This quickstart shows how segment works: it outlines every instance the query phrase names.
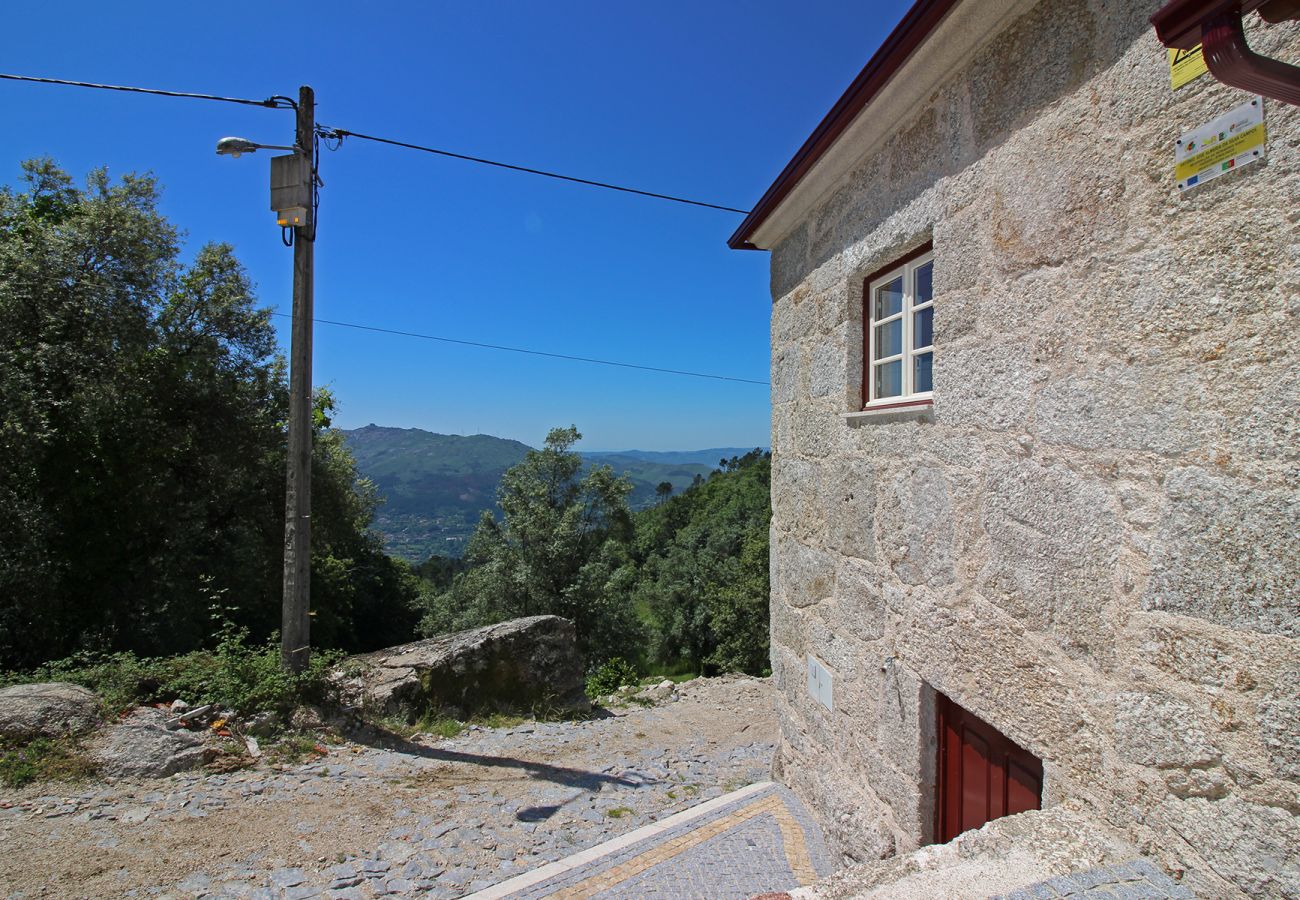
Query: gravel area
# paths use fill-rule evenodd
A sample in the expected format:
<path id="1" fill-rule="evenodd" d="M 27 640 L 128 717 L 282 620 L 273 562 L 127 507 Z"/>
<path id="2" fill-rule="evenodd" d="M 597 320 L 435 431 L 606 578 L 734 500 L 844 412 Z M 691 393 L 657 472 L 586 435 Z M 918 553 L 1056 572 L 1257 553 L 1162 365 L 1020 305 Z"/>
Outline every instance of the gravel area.
<path id="1" fill-rule="evenodd" d="M 731 677 L 688 682 L 673 699 L 653 708 L 634 706 L 586 722 L 528 723 L 508 729 L 473 728 L 453 739 L 419 737 L 393 746 L 335 745 L 326 756 L 293 768 L 260 767 L 223 774 L 185 774 L 148 782 L 118 782 L 0 792 L 0 895 L 10 897 L 167 897 L 345 898 L 402 895 L 454 898 L 589 847 L 768 776 L 775 722 L 768 680 Z"/>

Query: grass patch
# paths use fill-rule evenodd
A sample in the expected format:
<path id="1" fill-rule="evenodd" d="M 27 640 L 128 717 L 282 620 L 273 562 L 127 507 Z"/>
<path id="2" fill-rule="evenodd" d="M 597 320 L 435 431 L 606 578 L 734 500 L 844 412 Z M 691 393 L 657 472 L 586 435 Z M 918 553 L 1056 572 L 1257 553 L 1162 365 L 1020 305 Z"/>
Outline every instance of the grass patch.
<path id="1" fill-rule="evenodd" d="M 297 733 L 289 733 L 265 749 L 263 756 L 268 763 L 275 765 L 296 765 L 310 758 L 321 756 L 321 752 L 317 749 L 318 741 L 315 736 Z"/>
<path id="2" fill-rule="evenodd" d="M 34 782 L 53 781 L 75 782 L 87 780 L 96 774 L 97 768 L 78 742 L 71 738 L 37 738 L 25 744 L 9 743 L 0 744 L 0 784 L 15 789 Z"/>
<path id="3" fill-rule="evenodd" d="M 462 733 L 467 728 L 465 724 L 451 717 L 444 716 L 422 720 L 420 724 L 421 731 L 446 739 L 453 738 Z"/>
<path id="4" fill-rule="evenodd" d="M 644 667 L 648 677 L 653 678 L 656 682 L 671 678 L 676 684 L 699 677 L 699 672 L 694 669 L 688 660 L 680 660 L 670 663 L 651 664 Z"/>
<path id="5" fill-rule="evenodd" d="M 470 721 L 474 724 L 489 728 L 514 728 L 529 720 L 522 716 L 498 712 L 494 712 L 489 714 L 475 717 Z"/>
<path id="6" fill-rule="evenodd" d="M 619 819 L 633 814 L 633 810 L 626 807 L 617 807 L 606 810 L 606 815 L 611 818 Z"/>
<path id="7" fill-rule="evenodd" d="M 660 681 L 667 679 L 677 684 L 681 684 L 695 679 L 699 677 L 698 673 L 692 672 L 664 675 L 656 679 Z"/>
<path id="8" fill-rule="evenodd" d="M 365 717 L 366 721 L 384 730 L 408 740 L 418 734 L 428 734 L 443 738 L 452 738 L 462 733 L 468 725 L 449 715 L 427 713 L 412 724 L 403 718 L 370 715 Z"/>

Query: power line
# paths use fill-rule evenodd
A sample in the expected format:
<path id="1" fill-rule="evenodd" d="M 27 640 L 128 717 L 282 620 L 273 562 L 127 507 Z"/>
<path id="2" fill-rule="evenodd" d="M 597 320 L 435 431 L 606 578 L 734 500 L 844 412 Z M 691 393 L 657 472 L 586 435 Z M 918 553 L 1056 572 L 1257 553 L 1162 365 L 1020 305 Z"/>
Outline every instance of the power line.
<path id="1" fill-rule="evenodd" d="M 291 98 L 278 95 L 262 100 L 229 97 L 199 93 L 173 91 L 158 89 L 93 83 L 60 79 L 0 73 L 0 79 L 125 92 L 180 98 L 200 99 L 271 108 L 296 108 L 296 102 Z"/>
<path id="2" fill-rule="evenodd" d="M 316 129 L 321 138 L 341 140 L 348 137 L 396 146 L 446 157 L 569 182 L 705 208 L 745 215 L 749 210 L 737 208 L 568 175 L 468 155 L 422 145 L 335 128 L 321 128 Z M 297 104 L 292 98 L 276 95 L 263 100 L 257 100 L 191 92 L 183 92 L 133 86 L 115 85 L 42 77 L 0 73 L 0 79 L 34 83 L 58 85 L 178 98 L 199 99 L 270 108 L 283 108 L 296 109 Z"/>
<path id="3" fill-rule="evenodd" d="M 741 209 L 603 182 L 482 158 L 392 139 L 363 134 L 338 128 L 321 128 L 322 137 L 343 139 L 349 137 L 406 148 L 442 156 L 530 174 L 632 194 L 671 201 L 694 206 L 748 215 L 749 210 Z"/>
<path id="4" fill-rule="evenodd" d="M 771 382 L 729 376 L 650 366 L 535 350 L 445 337 L 338 321 L 314 318 L 312 322 L 365 331 L 409 337 L 467 346 L 618 367 L 654 372 L 758 385 L 769 386 Z M 272 312 L 274 316 L 292 319 L 291 314 Z"/>

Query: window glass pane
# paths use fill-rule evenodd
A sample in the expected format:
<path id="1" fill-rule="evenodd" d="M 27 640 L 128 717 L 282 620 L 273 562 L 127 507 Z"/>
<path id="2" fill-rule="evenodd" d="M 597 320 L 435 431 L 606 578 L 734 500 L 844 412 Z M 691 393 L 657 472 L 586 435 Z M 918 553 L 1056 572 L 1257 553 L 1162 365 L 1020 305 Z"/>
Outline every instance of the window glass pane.
<path id="1" fill-rule="evenodd" d="M 929 347 L 933 342 L 933 307 L 928 307 L 914 313 L 913 348 Z"/>
<path id="2" fill-rule="evenodd" d="M 876 326 L 876 359 L 884 359 L 902 352 L 902 330 L 903 320 L 900 318 L 881 326 Z"/>
<path id="3" fill-rule="evenodd" d="M 893 397 L 901 395 L 902 359 L 875 367 L 875 388 L 874 397 L 879 398 Z"/>
<path id="4" fill-rule="evenodd" d="M 930 351 L 925 353 L 916 355 L 913 359 L 914 365 L 914 391 L 918 393 L 932 391 L 932 375 L 933 355 Z"/>
<path id="5" fill-rule="evenodd" d="M 932 280 L 933 270 L 933 262 L 931 261 L 915 269 L 916 289 L 916 297 L 914 303 L 918 305 L 933 300 Z"/>
<path id="6" fill-rule="evenodd" d="M 898 313 L 902 309 L 903 287 L 903 279 L 900 277 L 876 289 L 875 296 L 873 318 L 877 321 Z"/>

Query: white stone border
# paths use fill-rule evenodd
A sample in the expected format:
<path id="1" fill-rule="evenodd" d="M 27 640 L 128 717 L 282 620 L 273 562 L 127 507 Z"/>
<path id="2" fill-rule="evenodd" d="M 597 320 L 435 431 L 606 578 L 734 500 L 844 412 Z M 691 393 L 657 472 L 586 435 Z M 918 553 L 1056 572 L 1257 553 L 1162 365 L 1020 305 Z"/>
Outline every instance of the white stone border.
<path id="1" fill-rule="evenodd" d="M 645 839 L 669 830 L 773 786 L 775 782 L 765 781 L 753 784 L 713 799 L 565 858 L 545 865 L 469 895 L 462 900 L 501 900 L 511 894 L 593 862 Z"/>

